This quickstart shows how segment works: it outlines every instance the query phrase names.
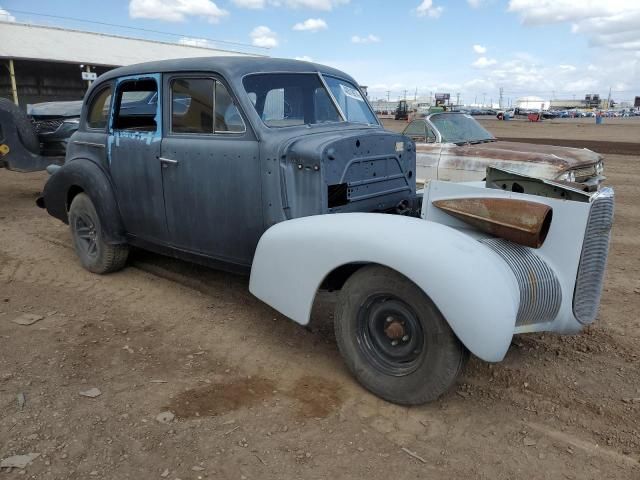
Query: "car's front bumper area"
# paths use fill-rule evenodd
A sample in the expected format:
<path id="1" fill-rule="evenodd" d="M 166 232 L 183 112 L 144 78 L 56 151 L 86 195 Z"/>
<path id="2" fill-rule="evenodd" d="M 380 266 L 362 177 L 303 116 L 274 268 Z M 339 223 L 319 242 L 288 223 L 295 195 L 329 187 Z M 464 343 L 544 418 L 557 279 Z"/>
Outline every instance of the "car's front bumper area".
<path id="1" fill-rule="evenodd" d="M 70 119 L 61 118 L 57 119 L 51 119 L 33 120 L 34 127 L 41 145 L 41 154 L 44 156 L 58 156 L 65 157 L 67 145 L 70 137 L 77 130 L 79 125 L 75 119 Z"/>

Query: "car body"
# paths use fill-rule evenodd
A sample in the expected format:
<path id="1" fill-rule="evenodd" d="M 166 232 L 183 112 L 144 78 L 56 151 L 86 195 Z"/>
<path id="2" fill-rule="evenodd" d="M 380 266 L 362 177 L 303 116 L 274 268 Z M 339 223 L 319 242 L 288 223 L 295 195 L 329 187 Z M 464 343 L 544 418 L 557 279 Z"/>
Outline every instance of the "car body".
<path id="1" fill-rule="evenodd" d="M 412 121 L 402 132 L 416 142 L 417 162 L 417 179 L 422 183 L 432 179 L 452 181 L 471 181 L 484 180 L 487 166 L 494 166 L 545 179 L 582 183 L 585 188 L 596 189 L 604 179 L 604 164 L 601 156 L 587 149 L 582 149 L 515 142 L 498 141 L 474 119 L 469 115 L 458 113 L 437 113 Z"/>
<path id="2" fill-rule="evenodd" d="M 424 192 L 416 192 L 416 150 L 410 138 L 383 130 L 356 82 L 343 72 L 313 63 L 268 58 L 218 57 L 164 61 L 118 68 L 100 77 L 86 94 L 78 130 L 70 139 L 65 164 L 51 175 L 37 204 L 68 225 L 82 266 L 98 274 L 124 268 L 130 245 L 229 270 L 250 273 L 249 289 L 255 296 L 298 323 L 307 325 L 318 289 L 339 292 L 334 322 L 338 347 L 352 373 L 368 390 L 395 403 L 418 404 L 438 398 L 454 383 L 470 351 L 485 361 L 501 361 L 515 333 L 546 330 L 573 334 L 596 319 L 612 217 L 613 196 L 609 190 L 592 194 L 498 170 L 486 184 L 461 184 L 434 181 Z M 154 111 L 132 113 L 121 106 L 130 95 L 158 94 Z M 479 203 L 489 215 L 481 218 L 474 213 Z"/>

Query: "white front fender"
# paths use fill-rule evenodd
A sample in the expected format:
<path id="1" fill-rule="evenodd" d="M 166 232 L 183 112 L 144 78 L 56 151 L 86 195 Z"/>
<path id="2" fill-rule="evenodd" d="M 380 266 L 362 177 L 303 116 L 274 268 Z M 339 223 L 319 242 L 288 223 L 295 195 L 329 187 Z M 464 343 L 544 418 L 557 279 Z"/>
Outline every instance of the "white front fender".
<path id="1" fill-rule="evenodd" d="M 279 223 L 267 230 L 260 240 L 255 255 L 251 271 L 250 290 L 255 296 L 300 324 L 307 324 L 317 290 L 328 274 L 341 265 L 357 263 L 375 263 L 394 269 L 411 280 L 431 298 L 460 340 L 473 354 L 486 361 L 501 361 L 507 352 L 514 330 L 519 304 L 519 289 L 514 275 L 499 255 L 470 236 L 443 225 L 415 218 L 395 215 L 366 213 L 347 213 L 306 217 Z"/>

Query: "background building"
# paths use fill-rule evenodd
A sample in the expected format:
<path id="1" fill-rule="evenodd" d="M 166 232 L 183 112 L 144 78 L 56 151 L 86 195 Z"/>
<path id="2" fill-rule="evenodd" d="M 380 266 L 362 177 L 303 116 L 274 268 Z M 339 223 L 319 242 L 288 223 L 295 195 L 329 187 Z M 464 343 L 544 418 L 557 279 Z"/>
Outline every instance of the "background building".
<path id="1" fill-rule="evenodd" d="M 29 104 L 47 101 L 72 100 L 81 100 L 91 81 L 83 80 L 82 74 L 93 73 L 99 75 L 115 67 L 148 61 L 192 57 L 243 55 L 254 55 L 237 51 L 148 40 L 68 29 L 11 22 L 0 22 L 0 97 L 10 98 L 24 108 Z"/>

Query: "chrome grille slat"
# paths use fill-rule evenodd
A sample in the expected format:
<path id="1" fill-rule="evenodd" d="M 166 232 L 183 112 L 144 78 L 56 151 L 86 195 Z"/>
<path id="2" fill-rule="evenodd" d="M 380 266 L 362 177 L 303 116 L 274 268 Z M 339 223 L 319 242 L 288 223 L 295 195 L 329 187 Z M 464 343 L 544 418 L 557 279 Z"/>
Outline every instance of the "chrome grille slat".
<path id="1" fill-rule="evenodd" d="M 64 119 L 60 118 L 61 119 L 53 119 L 33 121 L 33 126 L 36 134 L 50 133 L 55 131 L 63 124 Z"/>
<path id="2" fill-rule="evenodd" d="M 596 169 L 595 165 L 591 165 L 591 166 L 574 169 L 575 177 L 578 178 L 590 177 L 596 175 Z"/>
<path id="3" fill-rule="evenodd" d="M 609 247 L 611 227 L 613 222 L 614 208 L 614 197 L 613 190 L 609 188 L 604 188 L 594 196 L 587 224 L 575 286 L 573 300 L 573 311 L 577 320 L 584 324 L 592 323 L 596 319 L 600 302 Z"/>
<path id="4" fill-rule="evenodd" d="M 501 256 L 509 266 L 515 275 L 520 291 L 520 303 L 515 326 L 523 326 L 552 321 L 557 316 L 562 300 L 561 288 L 559 282 L 552 269 L 536 254 L 534 250 L 502 239 L 492 238 L 480 240 Z"/>

